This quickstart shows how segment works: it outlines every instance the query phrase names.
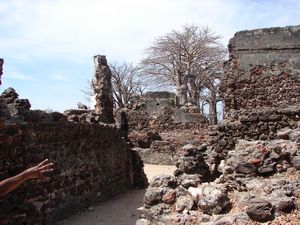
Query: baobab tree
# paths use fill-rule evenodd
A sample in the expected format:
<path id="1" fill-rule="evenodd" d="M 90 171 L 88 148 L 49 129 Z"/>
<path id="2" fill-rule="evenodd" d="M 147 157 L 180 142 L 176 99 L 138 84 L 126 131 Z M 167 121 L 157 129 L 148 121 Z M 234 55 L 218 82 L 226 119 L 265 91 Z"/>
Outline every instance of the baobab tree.
<path id="1" fill-rule="evenodd" d="M 153 44 L 146 51 L 146 57 L 142 60 L 141 64 L 144 76 L 150 76 L 155 79 L 161 84 L 172 85 L 176 87 L 176 93 L 179 105 L 183 105 L 189 102 L 195 105 L 199 106 L 200 93 L 205 87 L 210 89 L 209 80 L 213 81 L 216 74 L 221 74 L 220 72 L 226 52 L 225 49 L 220 42 L 220 37 L 216 35 L 207 27 L 201 27 L 192 25 L 183 26 L 183 31 L 172 31 L 163 36 L 156 38 Z"/>

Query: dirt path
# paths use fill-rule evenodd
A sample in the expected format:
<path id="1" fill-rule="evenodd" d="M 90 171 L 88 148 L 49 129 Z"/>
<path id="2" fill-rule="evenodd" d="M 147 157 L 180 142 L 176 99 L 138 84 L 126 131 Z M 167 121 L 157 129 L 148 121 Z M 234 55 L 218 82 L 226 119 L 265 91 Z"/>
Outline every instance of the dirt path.
<path id="1" fill-rule="evenodd" d="M 175 166 L 163 165 L 155 165 L 145 164 L 144 170 L 146 175 L 147 175 L 148 180 L 150 181 L 150 180 L 153 176 L 162 175 L 173 175 L 173 173 L 176 168 Z"/>
<path id="2" fill-rule="evenodd" d="M 85 212 L 63 221 L 57 224 L 60 225 L 134 225 L 137 219 L 140 217 L 143 204 L 143 198 L 145 191 L 144 189 L 142 190 L 133 190 L 125 194 L 118 196 L 115 198 L 95 207 L 89 212 Z M 169 174 L 172 175 L 174 170 L 175 170 L 175 166 L 156 165 L 152 165 L 146 164 L 144 168 L 145 172 L 149 181 L 155 175 Z"/>

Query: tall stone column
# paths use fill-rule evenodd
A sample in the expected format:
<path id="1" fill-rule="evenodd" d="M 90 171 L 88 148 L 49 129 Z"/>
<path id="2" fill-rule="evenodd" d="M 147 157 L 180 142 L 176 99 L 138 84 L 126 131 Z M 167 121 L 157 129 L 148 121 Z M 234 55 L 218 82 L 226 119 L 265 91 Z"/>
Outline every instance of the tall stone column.
<path id="1" fill-rule="evenodd" d="M 96 55 L 95 57 L 94 55 L 95 71 L 95 76 L 92 83 L 95 95 L 95 112 L 99 114 L 100 114 L 100 118 L 101 122 L 108 123 L 114 123 L 113 112 L 113 97 L 112 90 L 111 75 L 112 77 L 111 71 L 107 63 L 106 56 L 102 55 Z"/>
<path id="2" fill-rule="evenodd" d="M 1 84 L 1 77 L 3 73 L 3 65 L 4 61 L 1 57 L 0 59 L 0 86 Z"/>
<path id="3" fill-rule="evenodd" d="M 6 118 L 6 110 L 7 112 L 6 108 L 7 108 L 0 94 L 0 144 L 4 142 L 5 140 L 5 136 L 3 131 L 5 127 L 4 121 Z M 3 65 L 4 61 L 1 57 L 0 59 L 0 86 L 1 84 L 1 78 L 3 71 Z"/>

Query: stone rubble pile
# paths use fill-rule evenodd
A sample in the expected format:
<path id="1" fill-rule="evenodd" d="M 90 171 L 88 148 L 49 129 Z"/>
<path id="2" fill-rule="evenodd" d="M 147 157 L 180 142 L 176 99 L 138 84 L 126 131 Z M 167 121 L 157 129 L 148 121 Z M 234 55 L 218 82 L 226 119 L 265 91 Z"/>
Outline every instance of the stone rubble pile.
<path id="1" fill-rule="evenodd" d="M 189 145 L 183 147 L 184 156 L 178 159 L 177 168 L 173 176 L 157 176 L 151 181 L 144 198 L 144 211 L 143 218 L 137 221 L 136 225 L 147 224 L 208 224 L 212 225 L 223 224 L 249 224 L 254 221 L 261 222 L 266 222 L 297 209 L 300 205 L 300 142 L 299 123 L 297 129 L 291 131 L 288 140 L 282 139 L 263 141 L 250 141 L 239 139 L 234 150 L 229 151 L 225 159 L 221 161 L 218 167 L 222 175 L 214 180 L 210 180 L 212 172 L 202 156 L 205 151 L 205 147 L 199 148 Z"/>

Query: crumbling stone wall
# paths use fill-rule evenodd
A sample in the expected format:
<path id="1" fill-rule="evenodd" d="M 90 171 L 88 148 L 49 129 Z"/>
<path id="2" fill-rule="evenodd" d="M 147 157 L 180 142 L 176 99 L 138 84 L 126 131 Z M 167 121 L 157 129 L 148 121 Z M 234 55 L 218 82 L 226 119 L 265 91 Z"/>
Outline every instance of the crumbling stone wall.
<path id="1" fill-rule="evenodd" d="M 186 105 L 180 108 L 177 108 L 176 103 L 176 94 L 169 92 L 149 92 L 127 105 L 127 108 L 123 109 L 126 113 L 128 124 L 128 128 L 129 132 L 128 136 L 135 151 L 139 153 L 144 163 L 155 164 L 161 164 L 170 165 L 175 164 L 175 158 L 180 148 L 186 144 L 191 142 L 196 143 L 203 142 L 202 137 L 204 136 L 198 130 L 206 131 L 208 124 L 208 120 L 200 113 L 198 108 L 192 105 Z"/>
<path id="2" fill-rule="evenodd" d="M 105 124 L 97 122 L 89 123 L 69 122 L 67 116 L 57 112 L 47 113 L 37 110 L 29 110 L 30 105 L 28 100 L 19 100 L 15 91 L 11 87 L 1 95 L 0 122 L 0 180 L 10 177 L 39 162 L 47 157 L 54 165 L 55 171 L 49 175 L 50 179 L 46 181 L 29 181 L 19 187 L 0 201 L 0 221 L 7 219 L 10 224 L 30 224 L 34 225 L 47 224 L 54 224 L 55 220 L 61 219 L 74 211 L 85 208 L 91 203 L 109 198 L 133 186 L 144 187 L 147 183 L 143 169 L 143 165 L 138 155 L 131 150 L 125 139 L 121 137 L 121 131 L 115 125 Z"/>
<path id="3" fill-rule="evenodd" d="M 131 103 L 124 109 L 126 113 L 128 124 L 129 131 L 135 130 L 140 131 L 147 129 L 154 129 L 157 131 L 162 131 L 178 129 L 201 128 L 206 128 L 209 124 L 207 119 L 199 111 L 195 111 L 194 106 L 187 105 L 177 109 L 176 102 L 176 94 L 169 92 L 148 92 L 140 97 L 140 98 Z M 115 116 L 118 118 L 118 115 Z"/>
<path id="4" fill-rule="evenodd" d="M 223 159 L 230 150 L 234 149 L 236 143 L 238 139 L 253 140 L 259 140 L 263 141 L 268 140 L 285 139 L 289 139 L 289 134 L 293 129 L 297 129 L 300 118 L 300 106 L 292 106 L 280 109 L 262 109 L 254 111 L 235 111 L 235 114 L 231 114 L 234 119 L 224 121 L 219 125 L 211 128 L 209 140 L 209 144 L 213 146 L 214 152 L 211 156 Z"/>
<path id="5" fill-rule="evenodd" d="M 237 32 L 233 38 L 229 41 L 229 51 L 230 55 L 229 60 L 225 65 L 225 77 L 222 82 L 221 92 L 225 105 L 225 115 L 229 116 L 230 111 L 244 109 L 252 110 L 258 107 L 286 107 L 292 105 L 299 105 L 300 101 L 300 36 L 300 26 L 293 26 L 282 28 L 271 28 Z"/>
<path id="6" fill-rule="evenodd" d="M 92 82 L 93 88 L 94 88 L 96 105 L 95 106 L 95 112 L 99 114 L 102 122 L 107 123 L 114 123 L 113 112 L 113 103 L 112 88 L 111 77 L 112 75 L 105 56 L 101 55 L 98 55 L 94 56 L 96 70 L 95 72 L 95 76 Z"/>
<path id="7" fill-rule="evenodd" d="M 299 68 L 300 62 L 299 36 L 300 26 L 293 27 L 264 29 L 238 32 L 230 42 L 229 48 L 230 52 L 229 60 L 225 66 L 225 77 L 222 83 L 222 95 L 225 101 L 226 119 L 219 125 L 210 127 L 209 141 L 202 145 L 187 145 L 182 148 L 182 153 L 176 164 L 177 168 L 173 176 L 159 176 L 152 180 L 144 197 L 144 211 L 141 219 L 137 221 L 136 225 L 151 224 L 259 224 L 269 221 L 273 224 L 299 224 L 299 197 L 298 192 L 300 185 L 299 181 L 300 173 L 300 93 L 299 84 L 300 72 Z"/>
<path id="8" fill-rule="evenodd" d="M 299 176 L 298 166 L 299 152 L 300 130 L 300 26 L 280 28 L 272 28 L 238 32 L 229 42 L 229 61 L 224 65 L 225 75 L 221 88 L 225 104 L 225 120 L 219 125 L 211 128 L 208 156 L 212 160 L 208 160 L 215 176 L 221 175 L 219 179 L 222 183 L 228 182 L 235 177 L 251 177 L 251 182 L 256 183 L 262 187 L 278 183 L 277 189 L 281 191 L 285 188 L 284 184 L 290 182 L 282 172 L 293 173 Z M 267 195 L 256 192 L 254 201 L 247 201 L 248 207 L 246 213 L 250 219 L 261 222 L 272 220 L 279 215 L 283 201 L 287 205 L 292 205 L 291 210 L 284 209 L 289 213 L 295 208 L 294 203 L 291 199 L 282 199 L 271 190 Z M 255 210 L 263 204 L 270 209 L 269 216 L 259 214 L 260 210 Z M 272 181 L 276 176 L 285 181 L 280 184 L 276 181 Z M 241 189 L 242 191 L 238 195 L 243 200 L 242 193 L 246 191 Z M 273 178 L 265 180 L 261 178 L 266 176 Z M 293 222 L 300 222 L 296 218 Z M 268 199 L 268 195 L 273 196 Z M 257 182 L 258 178 L 262 180 Z"/>
<path id="9" fill-rule="evenodd" d="M 225 121 L 219 126 L 215 127 L 211 133 L 211 143 L 216 143 L 215 150 L 220 154 L 226 155 L 228 150 L 232 149 L 239 138 L 250 140 L 271 140 L 280 138 L 283 129 L 295 129 L 300 116 L 300 26 L 294 26 L 292 27 L 263 29 L 237 32 L 233 38 L 229 41 L 229 60 L 224 67 L 225 76 L 222 81 L 221 90 L 225 105 Z"/>

